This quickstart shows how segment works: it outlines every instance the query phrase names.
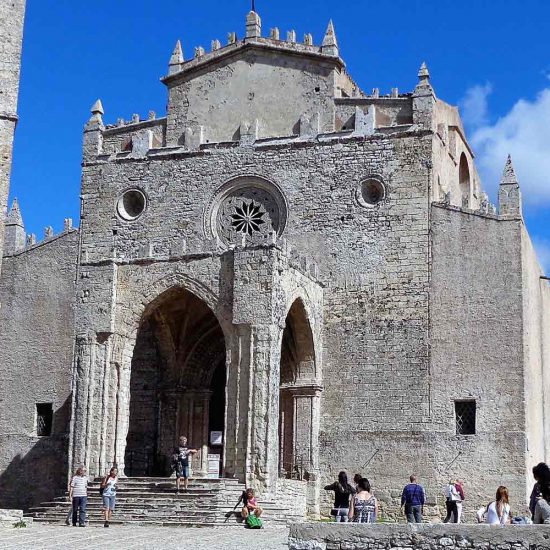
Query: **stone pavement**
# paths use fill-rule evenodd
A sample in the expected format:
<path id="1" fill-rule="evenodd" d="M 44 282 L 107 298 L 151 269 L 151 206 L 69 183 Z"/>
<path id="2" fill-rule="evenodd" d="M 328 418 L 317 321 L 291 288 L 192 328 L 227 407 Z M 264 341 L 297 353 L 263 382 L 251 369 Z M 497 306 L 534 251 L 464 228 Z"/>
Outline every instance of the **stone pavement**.
<path id="1" fill-rule="evenodd" d="M 0 550 L 22 550 L 69 549 L 74 550 L 107 549 L 112 550 L 157 549 L 168 550 L 173 549 L 212 550 L 216 549 L 231 550 L 243 550 L 243 548 L 253 548 L 257 550 L 287 550 L 288 528 L 283 526 L 268 526 L 261 530 L 249 530 L 242 527 L 190 528 L 123 526 L 112 526 L 108 529 L 101 527 L 74 528 L 61 525 L 35 525 L 29 528 L 17 529 L 0 529 Z"/>

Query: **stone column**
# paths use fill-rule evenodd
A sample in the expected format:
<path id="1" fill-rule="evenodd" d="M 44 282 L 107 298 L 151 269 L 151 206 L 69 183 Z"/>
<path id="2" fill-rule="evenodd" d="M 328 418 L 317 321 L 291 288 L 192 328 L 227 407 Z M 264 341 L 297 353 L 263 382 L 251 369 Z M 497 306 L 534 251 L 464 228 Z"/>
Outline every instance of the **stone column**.
<path id="1" fill-rule="evenodd" d="M 244 482 L 246 472 L 248 441 L 248 408 L 250 389 L 250 368 L 251 338 L 249 326 L 239 325 L 236 329 L 231 341 L 227 343 L 228 352 L 224 444 L 224 454 L 223 461 L 224 467 L 223 476 L 228 477 L 235 477 Z"/>
<path id="2" fill-rule="evenodd" d="M 85 335 L 81 335 L 76 338 L 74 357 L 72 391 L 73 398 L 72 403 L 69 469 L 69 475 L 77 468 L 81 466 L 88 467 L 87 442 L 88 407 L 89 403 L 88 395 L 89 393 L 90 372 L 93 361 L 94 354 L 93 345 L 89 338 Z"/>

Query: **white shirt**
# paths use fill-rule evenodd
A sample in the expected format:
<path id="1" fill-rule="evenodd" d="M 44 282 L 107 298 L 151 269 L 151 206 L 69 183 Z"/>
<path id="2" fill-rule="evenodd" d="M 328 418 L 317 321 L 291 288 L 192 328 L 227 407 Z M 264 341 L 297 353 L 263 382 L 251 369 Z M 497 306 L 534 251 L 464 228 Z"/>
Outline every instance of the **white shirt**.
<path id="1" fill-rule="evenodd" d="M 505 504 L 502 509 L 502 515 L 499 519 L 496 506 L 496 502 L 492 502 L 488 507 L 485 517 L 485 523 L 493 525 L 503 524 L 507 523 L 510 510 L 509 504 Z"/>
<path id="2" fill-rule="evenodd" d="M 87 497 L 87 492 L 88 476 L 81 476 L 77 475 L 72 478 L 70 485 L 73 490 L 71 495 L 74 497 Z"/>
<path id="3" fill-rule="evenodd" d="M 446 498 L 452 500 L 450 501 L 455 501 L 460 502 L 461 500 L 460 494 L 453 483 L 446 486 Z"/>

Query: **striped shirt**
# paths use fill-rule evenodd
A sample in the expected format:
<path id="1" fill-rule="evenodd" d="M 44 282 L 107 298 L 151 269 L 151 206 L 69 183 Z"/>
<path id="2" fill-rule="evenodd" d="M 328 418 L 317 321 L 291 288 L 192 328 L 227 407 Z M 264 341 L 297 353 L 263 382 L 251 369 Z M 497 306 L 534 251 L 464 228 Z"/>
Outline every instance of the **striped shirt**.
<path id="1" fill-rule="evenodd" d="M 70 485 L 72 489 L 72 497 L 87 497 L 87 492 L 88 476 L 79 476 L 77 475 L 72 478 Z"/>

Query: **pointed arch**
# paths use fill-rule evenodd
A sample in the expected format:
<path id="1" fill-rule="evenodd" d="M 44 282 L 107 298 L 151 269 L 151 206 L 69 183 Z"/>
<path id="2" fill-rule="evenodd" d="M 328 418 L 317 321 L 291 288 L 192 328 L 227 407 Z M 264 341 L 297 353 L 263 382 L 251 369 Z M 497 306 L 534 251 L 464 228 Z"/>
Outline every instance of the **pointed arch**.
<path id="1" fill-rule="evenodd" d="M 194 466 L 197 473 L 206 474 L 210 430 L 224 430 L 225 422 L 226 360 L 226 340 L 220 323 L 211 306 L 193 292 L 181 286 L 174 286 L 164 291 L 145 306 L 138 327 L 135 344 L 131 358 L 129 423 L 125 456 L 126 475 L 169 475 L 169 464 L 171 453 L 179 435 L 186 435 L 191 446 L 202 450 Z M 222 456 L 223 448 L 218 447 L 212 451 Z M 212 399 L 216 399 L 215 407 L 211 407 Z"/>
<path id="2" fill-rule="evenodd" d="M 471 179 L 469 166 L 468 161 L 464 152 L 460 155 L 459 168 L 459 187 L 461 199 L 461 206 L 466 207 L 466 208 L 470 206 L 471 198 Z"/>

